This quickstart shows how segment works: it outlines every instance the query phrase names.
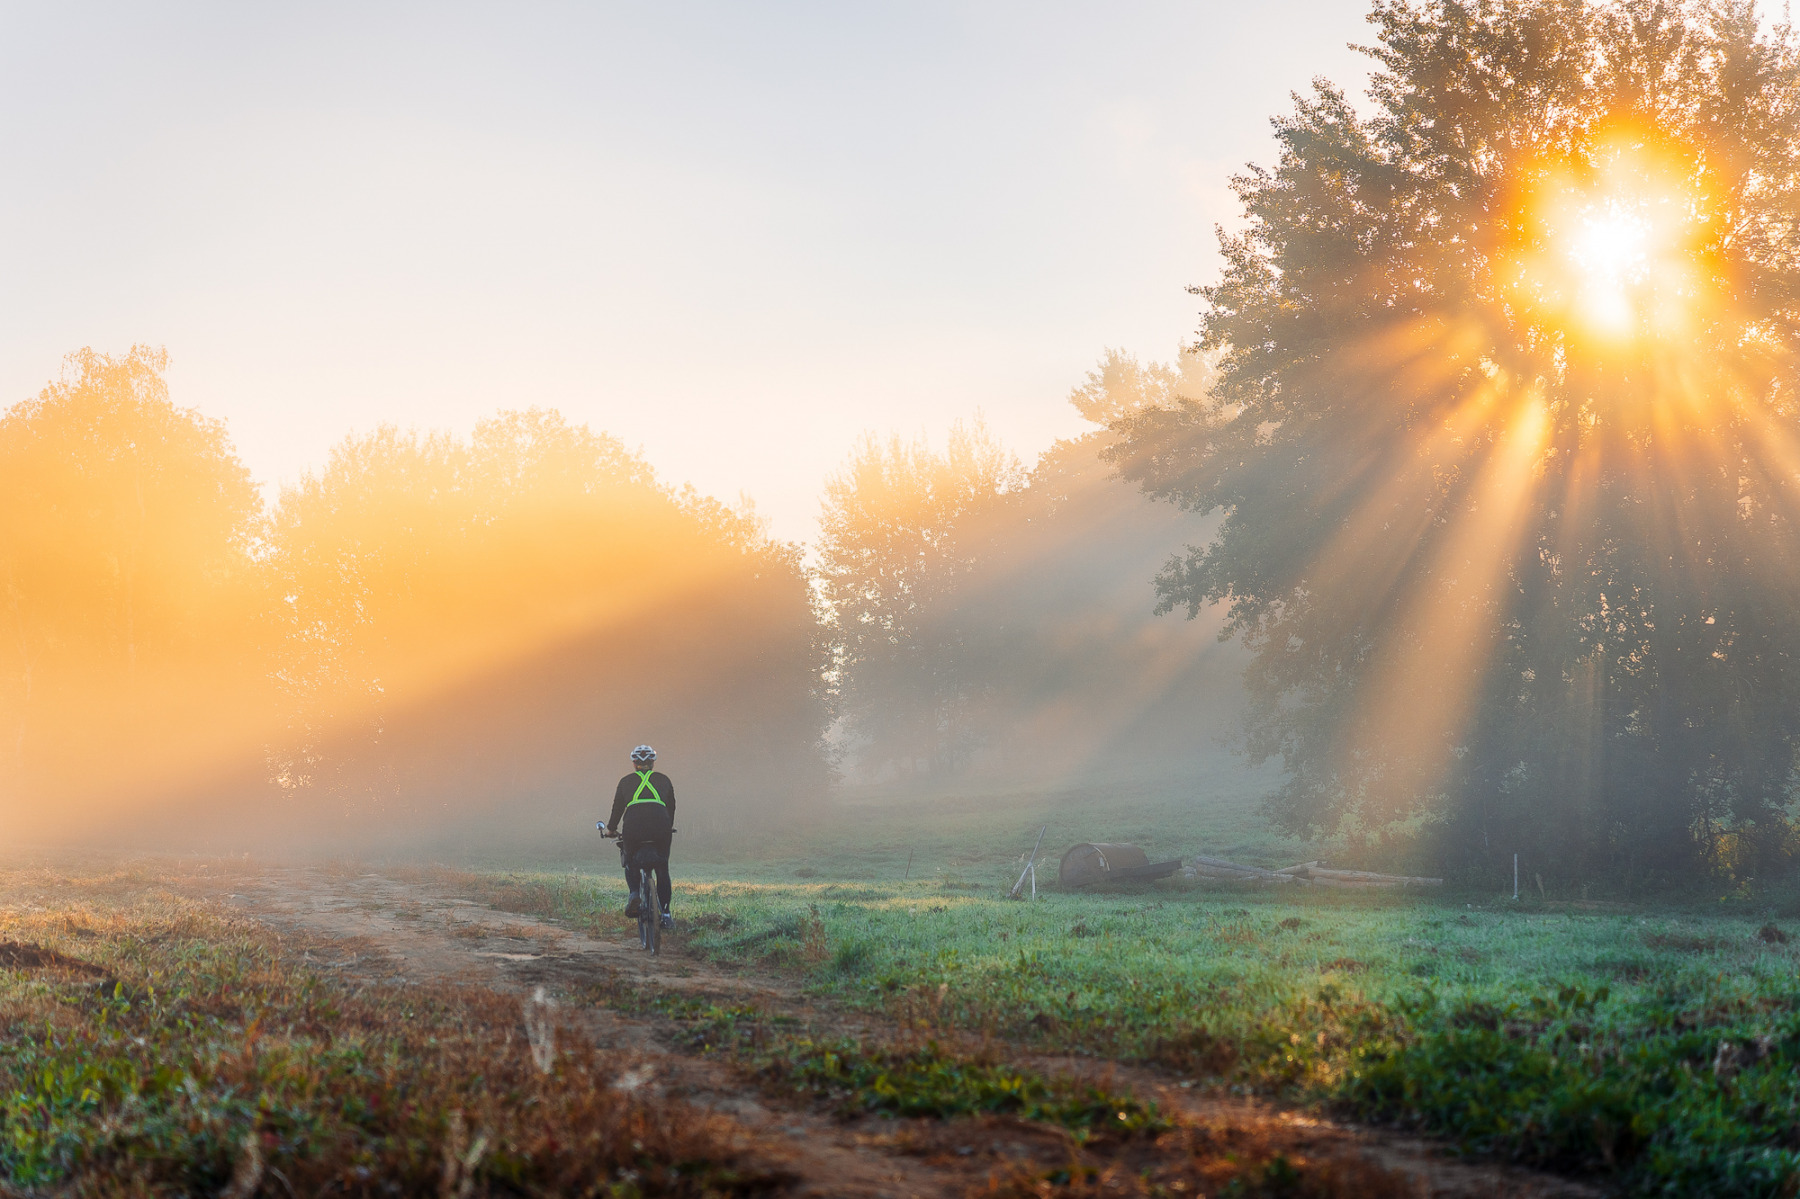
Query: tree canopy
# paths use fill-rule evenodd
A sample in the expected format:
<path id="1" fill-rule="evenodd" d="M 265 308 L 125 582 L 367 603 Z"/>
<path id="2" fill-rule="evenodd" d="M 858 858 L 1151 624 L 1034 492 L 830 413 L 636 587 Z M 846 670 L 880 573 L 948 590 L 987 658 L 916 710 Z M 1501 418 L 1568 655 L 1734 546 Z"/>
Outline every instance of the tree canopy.
<path id="1" fill-rule="evenodd" d="M 136 840 L 174 824 L 185 838 L 426 836 L 560 837 L 603 804 L 631 746 L 649 739 L 681 768 L 688 830 L 729 824 L 817 794 L 827 780 L 823 659 L 810 585 L 796 547 L 769 540 L 756 516 L 665 485 L 617 440 L 536 409 L 499 414 L 466 438 L 383 429 L 339 444 L 326 467 L 287 489 L 269 513 L 221 425 L 170 402 L 163 352 L 137 347 L 118 357 L 82 350 L 39 396 L 0 413 L 0 814 L 12 836 L 117 831 Z"/>
<path id="2" fill-rule="evenodd" d="M 549 812 L 571 821 L 596 806 L 600 783 L 624 771 L 626 750 L 647 739 L 681 766 L 684 781 L 715 799 L 686 809 L 684 827 L 729 819 L 731 808 L 805 800 L 824 784 L 821 660 L 806 577 L 793 547 L 767 540 L 752 517 L 659 484 L 649 467 L 615 438 L 565 423 L 554 411 L 504 412 L 478 426 L 469 440 L 384 429 L 340 443 L 326 468 L 284 493 L 273 517 L 269 566 L 287 600 L 282 659 L 292 721 L 280 765 L 282 786 L 329 801 L 353 820 L 379 826 L 449 813 L 493 818 L 528 803 L 540 823 Z"/>
<path id="3" fill-rule="evenodd" d="M 216 769 L 257 746 L 269 696 L 262 594 L 252 555 L 262 503 L 222 424 L 173 405 L 163 379 L 163 352 L 136 346 L 122 357 L 85 350 L 69 355 L 61 378 L 0 416 L 0 729 L 0 789 L 15 817 L 34 827 L 57 817 L 60 804 L 81 804 L 94 814 L 117 811 L 120 793 L 153 794 Z"/>
<path id="4" fill-rule="evenodd" d="M 1554 0 L 1383 2 L 1373 9 L 1375 73 L 1365 114 L 1324 82 L 1275 124 L 1279 158 L 1235 179 L 1245 222 L 1221 237 L 1226 269 L 1205 296 L 1201 341 L 1220 370 L 1208 396 L 1124 417 L 1114 462 L 1154 495 L 1223 517 L 1216 538 L 1173 560 L 1158 581 L 1165 606 L 1229 605 L 1229 630 L 1254 648 L 1248 750 L 1287 769 L 1272 811 L 1291 830 L 1433 836 L 1467 869 L 1499 869 L 1516 850 L 1547 869 L 1646 876 L 1691 871 L 1727 853 L 1774 852 L 1786 837 L 1800 715 L 1795 337 L 1800 275 L 1800 62 L 1789 30 L 1763 31 L 1749 3 Z"/>

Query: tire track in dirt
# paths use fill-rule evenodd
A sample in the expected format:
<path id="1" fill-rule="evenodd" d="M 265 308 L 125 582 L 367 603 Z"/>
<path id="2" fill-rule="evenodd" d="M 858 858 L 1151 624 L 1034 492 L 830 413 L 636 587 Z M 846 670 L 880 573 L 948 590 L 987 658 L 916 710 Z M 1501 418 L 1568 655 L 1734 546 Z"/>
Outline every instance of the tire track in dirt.
<path id="1" fill-rule="evenodd" d="M 234 880 L 228 903 L 276 930 L 328 938 L 345 953 L 335 960 L 311 960 L 312 966 L 348 980 L 383 985 L 434 984 L 474 985 L 528 997 L 538 986 L 562 1002 L 559 1015 L 579 1021 L 600 1048 L 626 1053 L 625 1085 L 680 1099 L 740 1125 L 765 1164 L 799 1178 L 792 1195 L 866 1199 L 963 1194 L 975 1181 L 966 1170 L 940 1169 L 905 1150 L 906 1138 L 881 1137 L 804 1110 L 772 1109 L 724 1063 L 671 1051 L 665 1040 L 668 1021 L 636 1018 L 604 1007 L 566 1002 L 569 994 L 594 985 L 616 985 L 620 978 L 786 1006 L 798 998 L 792 988 L 728 976 L 672 957 L 653 961 L 635 945 L 596 939 L 544 922 L 373 874 L 346 877 L 315 869 L 289 869 Z"/>
<path id="2" fill-rule="evenodd" d="M 568 1002 L 599 991 L 651 987 L 727 1003 L 750 1003 L 796 1019 L 802 1028 L 859 1038 L 890 1035 L 896 1030 L 883 1019 L 821 1007 L 792 982 L 718 968 L 681 952 L 678 939 L 653 959 L 630 938 L 593 937 L 535 917 L 502 911 L 444 889 L 381 875 L 295 867 L 235 876 L 225 901 L 274 929 L 327 938 L 343 956 L 311 964 L 351 981 L 389 985 L 470 984 L 525 996 L 540 987 L 563 1002 L 562 1015 L 579 1021 L 600 1047 L 628 1054 L 634 1081 L 737 1122 L 764 1158 L 798 1178 L 793 1195 L 874 1199 L 879 1196 L 952 1196 L 984 1188 L 991 1174 L 1023 1166 L 1046 1170 L 1068 1162 L 1069 1149 L 1060 1134 L 1009 1120 L 904 1121 L 867 1119 L 847 1123 L 799 1105 L 775 1105 L 725 1063 L 686 1051 L 676 1020 L 629 1015 L 592 1002 Z M 1161 1071 L 1084 1058 L 1018 1052 L 1012 1060 L 1047 1073 L 1073 1075 L 1130 1089 L 1188 1125 L 1275 1143 L 1292 1158 L 1374 1164 L 1397 1178 L 1399 1194 L 1465 1199 L 1501 1195 L 1562 1199 L 1599 1195 L 1593 1188 L 1522 1170 L 1455 1161 L 1427 1141 L 1339 1124 L 1250 1099 L 1190 1090 Z"/>

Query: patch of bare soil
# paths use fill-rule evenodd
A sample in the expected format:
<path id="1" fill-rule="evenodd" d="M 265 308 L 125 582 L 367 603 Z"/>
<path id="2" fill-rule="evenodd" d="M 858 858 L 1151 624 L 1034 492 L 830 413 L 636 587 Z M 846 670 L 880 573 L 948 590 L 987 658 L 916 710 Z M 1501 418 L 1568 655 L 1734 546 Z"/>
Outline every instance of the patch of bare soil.
<path id="1" fill-rule="evenodd" d="M 1426 1141 L 1340 1124 L 1249 1099 L 1195 1091 L 1164 1072 L 1083 1058 L 1016 1053 L 1015 1062 L 1043 1071 L 1107 1081 L 1156 1102 L 1177 1127 L 1155 1140 L 1078 1148 L 1062 1131 L 1000 1118 L 944 1120 L 839 1119 L 801 1100 L 775 1098 L 725 1062 L 696 1051 L 677 1020 L 617 1011 L 592 998 L 649 987 L 724 1003 L 749 1003 L 794 1020 L 816 1035 L 892 1036 L 899 1030 L 870 1015 L 832 1010 L 815 1003 L 791 982 L 720 969 L 683 953 L 678 937 L 666 940 L 663 956 L 652 958 L 622 933 L 617 940 L 589 936 L 531 917 L 492 909 L 444 887 L 380 876 L 295 867 L 242 873 L 198 886 L 279 931 L 301 934 L 302 953 L 317 969 L 357 981 L 390 985 L 453 983 L 529 995 L 540 987 L 582 1022 L 598 1047 L 626 1053 L 634 1063 L 621 1084 L 680 1098 L 738 1123 L 772 1166 L 798 1179 L 790 1194 L 835 1197 L 1185 1193 L 1181 1179 L 1206 1178 L 1194 1163 L 1283 1155 L 1310 1181 L 1291 1193 L 1322 1196 L 1565 1197 L 1597 1195 L 1592 1188 L 1527 1171 L 1459 1162 Z M 331 945 L 331 957 L 313 953 L 320 943 Z"/>

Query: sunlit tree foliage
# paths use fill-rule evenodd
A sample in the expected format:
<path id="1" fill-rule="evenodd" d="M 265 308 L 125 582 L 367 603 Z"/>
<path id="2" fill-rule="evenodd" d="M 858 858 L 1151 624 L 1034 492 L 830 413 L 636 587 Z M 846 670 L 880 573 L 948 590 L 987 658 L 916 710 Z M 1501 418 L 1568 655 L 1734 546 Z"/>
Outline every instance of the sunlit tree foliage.
<path id="1" fill-rule="evenodd" d="M 62 378 L 0 416 L 0 790 L 29 828 L 61 817 L 60 805 L 79 804 L 94 820 L 117 816 L 123 797 L 154 795 L 179 783 L 189 789 L 255 751 L 268 696 L 262 593 L 252 553 L 261 502 L 221 423 L 173 406 L 163 378 L 165 354 L 139 346 L 118 358 L 85 350 L 69 355 Z"/>
<path id="2" fill-rule="evenodd" d="M 1173 409 L 1183 401 L 1204 402 L 1216 373 L 1212 357 L 1185 346 L 1173 362 L 1140 362 L 1136 356 L 1119 349 L 1106 349 L 1097 367 L 1070 393 L 1069 402 L 1084 419 L 1103 427 L 1150 410 Z"/>
<path id="3" fill-rule="evenodd" d="M 1368 113 L 1323 83 L 1276 124 L 1279 161 L 1236 180 L 1245 224 L 1223 237 L 1224 277 L 1204 292 L 1203 344 L 1220 358 L 1210 395 L 1125 419 L 1117 464 L 1153 494 L 1224 517 L 1216 538 L 1172 563 L 1158 584 L 1168 606 L 1229 605 L 1231 629 L 1255 649 L 1248 750 L 1288 771 L 1272 810 L 1290 829 L 1437 835 L 1467 869 L 1506 869 L 1515 850 L 1547 874 L 1649 877 L 1689 872 L 1732 852 L 1750 870 L 1758 852 L 1779 853 L 1795 788 L 1795 735 L 1800 732 L 1795 307 L 1800 284 L 1800 64 L 1787 28 L 1764 31 L 1748 3 L 1381 2 Z"/>
<path id="4" fill-rule="evenodd" d="M 823 654 L 808 581 L 795 547 L 769 541 L 755 515 L 659 484 L 648 466 L 618 443 L 541 411 L 509 413 L 479 425 L 470 440 L 384 431 L 340 445 L 327 468 L 288 490 L 270 518 L 221 425 L 170 403 L 161 352 L 136 347 L 128 355 L 72 354 L 61 380 L 0 416 L 0 814 L 9 834 L 156 837 L 167 824 L 185 844 L 263 834 L 454 839 L 486 821 L 486 838 L 563 840 L 604 808 L 631 746 L 649 739 L 684 784 L 686 828 L 737 823 L 816 795 L 825 784 Z"/>
<path id="5" fill-rule="evenodd" d="M 540 822 L 602 807 L 632 745 L 650 740 L 696 800 L 682 812 L 686 827 L 816 794 L 824 782 L 821 659 L 807 582 L 793 547 L 766 540 L 753 517 L 659 485 L 649 467 L 616 440 L 537 410 L 507 413 L 479 425 L 469 441 L 384 430 L 340 444 L 326 469 L 285 492 L 275 515 L 269 561 L 286 602 L 283 682 L 292 702 L 292 729 L 280 770 L 284 787 L 372 822 L 434 814 L 513 813 L 526 804 Z"/>

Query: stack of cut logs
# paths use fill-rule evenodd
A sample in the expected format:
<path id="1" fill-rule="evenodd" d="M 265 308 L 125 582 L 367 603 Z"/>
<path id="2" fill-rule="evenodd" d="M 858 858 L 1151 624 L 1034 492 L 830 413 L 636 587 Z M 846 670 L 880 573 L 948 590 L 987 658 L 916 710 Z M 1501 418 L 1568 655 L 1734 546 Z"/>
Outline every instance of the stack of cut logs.
<path id="1" fill-rule="evenodd" d="M 1403 876 L 1329 868 L 1324 861 L 1307 862 L 1275 870 L 1269 870 L 1204 856 L 1196 856 L 1188 860 L 1182 871 L 1183 877 L 1267 884 L 1293 884 L 1332 887 L 1392 887 L 1441 886 L 1444 879 Z"/>

